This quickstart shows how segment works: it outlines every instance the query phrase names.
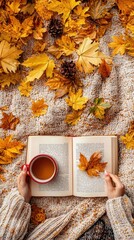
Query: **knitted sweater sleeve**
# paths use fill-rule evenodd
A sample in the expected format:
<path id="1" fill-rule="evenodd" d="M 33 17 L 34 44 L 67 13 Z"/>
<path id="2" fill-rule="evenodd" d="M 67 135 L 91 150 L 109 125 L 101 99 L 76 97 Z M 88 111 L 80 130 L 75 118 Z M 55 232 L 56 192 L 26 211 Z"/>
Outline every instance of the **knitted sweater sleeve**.
<path id="1" fill-rule="evenodd" d="M 106 204 L 106 208 L 107 214 L 110 220 L 114 233 L 115 240 L 130 240 L 134 239 L 134 220 L 132 216 L 132 212 L 133 208 L 132 204 L 129 198 L 125 195 L 122 197 L 115 198 L 113 199 L 109 199 Z"/>
<path id="2" fill-rule="evenodd" d="M 11 191 L 5 198 L 2 206 L 0 209 L 0 239 L 3 240 L 22 240 L 24 237 L 27 231 L 28 225 L 30 220 L 31 212 L 31 208 L 30 204 L 25 202 L 23 197 L 21 196 L 16 188 L 15 188 L 11 190 Z"/>

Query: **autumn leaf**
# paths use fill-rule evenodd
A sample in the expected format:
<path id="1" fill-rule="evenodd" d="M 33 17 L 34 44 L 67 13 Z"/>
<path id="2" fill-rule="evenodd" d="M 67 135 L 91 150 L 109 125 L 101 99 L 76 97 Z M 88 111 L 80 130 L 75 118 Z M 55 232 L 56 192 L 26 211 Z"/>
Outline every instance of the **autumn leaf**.
<path id="1" fill-rule="evenodd" d="M 53 12 L 48 10 L 46 7 L 47 7 L 48 0 L 36 0 L 35 3 L 35 9 L 36 11 L 43 20 L 45 19 L 46 20 L 50 20 L 53 14 Z"/>
<path id="2" fill-rule="evenodd" d="M 4 138 L 5 139 L 0 138 L 0 154 L 1 152 L 0 159 L 0 164 L 8 164 L 12 162 L 12 160 L 22 153 L 22 151 L 25 145 L 21 142 L 16 140 L 11 139 L 14 137 L 11 135 Z"/>
<path id="3" fill-rule="evenodd" d="M 111 65 L 107 64 L 108 63 L 104 60 L 102 60 L 102 62 L 99 67 L 98 71 L 102 77 L 104 79 L 110 76 L 111 71 L 112 67 Z"/>
<path id="4" fill-rule="evenodd" d="M 80 119 L 81 117 L 82 111 L 74 111 L 71 113 L 66 115 L 66 117 L 65 122 L 71 125 L 76 125 Z"/>
<path id="5" fill-rule="evenodd" d="M 9 107 L 5 105 L 5 106 L 0 107 L 1 112 L 2 111 L 4 111 L 8 110 Z"/>
<path id="6" fill-rule="evenodd" d="M 75 50 L 75 45 L 74 41 L 69 37 L 67 36 L 62 36 L 61 39 L 57 39 L 55 43 L 55 45 L 54 45 L 50 47 L 49 46 L 48 52 L 55 56 L 58 60 L 62 55 L 68 56 L 72 54 Z"/>
<path id="7" fill-rule="evenodd" d="M 102 156 L 100 152 L 94 152 L 91 156 L 89 162 L 87 159 L 84 155 L 80 153 L 80 160 L 79 158 L 80 164 L 78 166 L 80 170 L 84 171 L 88 172 L 86 173 L 91 177 L 95 177 L 93 176 L 98 177 L 100 174 L 100 172 L 104 172 L 104 170 L 107 164 L 107 162 L 100 162 L 102 157 Z"/>
<path id="8" fill-rule="evenodd" d="M 49 106 L 45 103 L 44 99 L 41 99 L 34 102 L 33 100 L 32 105 L 32 107 L 31 107 L 34 117 L 38 117 L 42 115 L 46 114 L 48 107 Z"/>
<path id="9" fill-rule="evenodd" d="M 12 84 L 15 85 L 21 80 L 21 77 L 20 72 L 15 72 L 17 73 L 10 73 L 6 74 L 4 73 L 0 75 L 0 85 L 1 89 L 5 89 L 3 88 L 8 87 Z"/>
<path id="10" fill-rule="evenodd" d="M 120 140 L 125 144 L 127 149 L 134 149 L 134 122 L 133 120 L 130 124 L 128 131 L 125 135 L 120 137 Z"/>
<path id="11" fill-rule="evenodd" d="M 11 3 L 8 2 L 7 5 L 9 9 L 7 9 L 11 11 L 11 13 L 13 13 L 17 14 L 20 10 L 20 8 L 21 0 L 15 0 Z"/>
<path id="12" fill-rule="evenodd" d="M 48 10 L 50 10 L 54 12 L 57 12 L 59 15 L 62 14 L 63 20 L 65 23 L 68 18 L 71 12 L 76 6 L 80 4 L 80 1 L 70 0 L 65 0 L 67 1 L 61 0 L 51 0 L 51 2 L 46 6 Z"/>
<path id="13" fill-rule="evenodd" d="M 90 109 L 90 113 L 93 113 L 94 114 L 96 118 L 100 119 L 104 119 L 105 115 L 105 110 L 111 107 L 111 105 L 107 102 L 105 102 L 103 98 L 95 98 L 94 101 L 94 107 L 93 105 Z"/>
<path id="14" fill-rule="evenodd" d="M 87 103 L 88 99 L 87 97 L 82 97 L 82 90 L 81 88 L 75 93 L 74 93 L 70 91 L 69 94 L 68 98 L 65 99 L 68 105 L 70 106 L 75 110 L 80 110 L 84 108 L 86 103 Z"/>
<path id="15" fill-rule="evenodd" d="M 22 51 L 17 49 L 17 48 L 13 46 L 14 47 L 10 47 L 10 45 L 7 41 L 3 40 L 0 44 L 0 64 L 2 67 L 4 72 L 6 73 L 10 72 L 14 72 L 16 71 L 19 64 L 18 60 L 17 60 L 22 52 Z"/>
<path id="16" fill-rule="evenodd" d="M 0 166 L 0 179 L 2 182 L 6 182 L 6 179 L 3 175 L 3 173 L 7 172 L 4 168 Z"/>
<path id="17" fill-rule="evenodd" d="M 20 122 L 19 118 L 16 118 L 12 113 L 8 114 L 7 114 L 3 112 L 2 115 L 3 113 L 3 118 L 1 119 L 2 123 L 0 126 L 2 128 L 6 130 L 11 129 L 11 130 L 15 130 L 16 129 L 16 125 Z"/>
<path id="18" fill-rule="evenodd" d="M 33 14 L 35 9 L 34 8 L 35 4 L 27 3 L 29 4 L 27 4 L 21 8 L 21 12 L 24 14 L 28 14 L 27 13 L 31 15 Z"/>
<path id="19" fill-rule="evenodd" d="M 79 47 L 77 51 L 76 51 L 78 55 L 78 59 L 76 64 L 78 68 L 81 72 L 90 73 L 94 70 L 94 66 L 98 66 L 102 61 L 102 59 L 110 59 L 110 58 L 105 56 L 103 53 L 99 52 L 99 44 L 98 42 L 94 42 L 89 38 L 85 38 L 82 43 Z"/>
<path id="20" fill-rule="evenodd" d="M 111 9 L 114 5 L 115 4 L 115 0 L 110 0 L 106 2 L 108 3 L 103 4 L 102 0 L 91 0 L 89 4 L 90 8 L 89 12 L 91 17 L 92 17 L 92 19 L 96 20 L 102 18 L 106 17 L 104 16 L 107 15 L 109 10 L 111 10 Z"/>
<path id="21" fill-rule="evenodd" d="M 117 5 L 119 9 L 124 15 L 128 15 L 131 11 L 133 8 L 134 10 L 134 2 L 131 0 L 116 0 Z"/>
<path id="22" fill-rule="evenodd" d="M 125 53 L 126 47 L 126 41 L 125 41 L 123 36 L 121 35 L 119 36 L 114 36 L 112 37 L 113 41 L 114 42 L 109 43 L 108 46 L 113 49 L 112 55 L 115 56 L 113 55 L 119 54 L 123 55 Z"/>
<path id="23" fill-rule="evenodd" d="M 43 38 L 43 34 L 48 30 L 43 26 L 43 22 L 41 21 L 39 20 L 41 19 L 36 19 L 35 24 L 35 30 L 34 28 L 33 35 L 34 39 L 39 40 Z"/>
<path id="24" fill-rule="evenodd" d="M 31 222 L 36 225 L 37 225 L 43 222 L 46 218 L 45 212 L 43 208 L 39 208 L 37 205 L 33 204 L 31 206 Z"/>
<path id="25" fill-rule="evenodd" d="M 126 37 L 126 50 L 127 54 L 133 57 L 134 57 L 134 38 L 127 36 Z"/>
<path id="26" fill-rule="evenodd" d="M 25 82 L 31 82 L 35 80 L 35 79 L 39 79 L 42 75 L 44 72 L 45 70 L 46 72 L 46 76 L 48 77 L 52 77 L 54 67 L 55 67 L 54 61 L 48 57 L 44 52 L 43 54 L 37 55 L 39 56 L 34 55 L 32 56 L 22 63 L 23 66 L 29 67 L 33 69 L 33 70 L 30 71 L 28 76 L 26 77 Z"/>
<path id="27" fill-rule="evenodd" d="M 30 93 L 32 89 L 32 87 L 29 82 L 25 82 L 23 81 L 18 88 L 19 90 L 21 95 L 24 96 L 29 97 L 30 95 Z"/>

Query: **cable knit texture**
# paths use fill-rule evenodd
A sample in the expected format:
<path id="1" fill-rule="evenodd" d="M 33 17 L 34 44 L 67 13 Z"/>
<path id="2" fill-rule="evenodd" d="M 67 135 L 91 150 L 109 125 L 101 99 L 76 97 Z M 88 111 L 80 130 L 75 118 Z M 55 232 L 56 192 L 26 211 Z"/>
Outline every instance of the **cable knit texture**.
<path id="1" fill-rule="evenodd" d="M 134 238 L 134 220 L 132 216 L 133 207 L 131 202 L 129 198 L 125 195 L 122 197 L 115 198 L 113 199 L 109 199 L 106 204 L 106 208 L 108 216 L 110 220 L 114 233 L 115 240 L 133 240 Z"/>

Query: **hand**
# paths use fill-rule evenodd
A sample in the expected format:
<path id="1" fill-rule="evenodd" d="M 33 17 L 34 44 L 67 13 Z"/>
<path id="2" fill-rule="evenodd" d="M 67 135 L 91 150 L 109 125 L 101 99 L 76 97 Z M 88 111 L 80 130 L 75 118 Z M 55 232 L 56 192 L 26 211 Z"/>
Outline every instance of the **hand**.
<path id="1" fill-rule="evenodd" d="M 27 181 L 27 167 L 24 165 L 23 169 L 19 175 L 17 181 L 18 186 L 18 190 L 21 196 L 23 196 L 26 202 L 29 202 L 31 197 L 31 192 L 29 184 Z"/>
<path id="2" fill-rule="evenodd" d="M 109 199 L 116 198 L 124 195 L 125 191 L 125 187 L 120 180 L 117 175 L 114 175 L 110 173 L 106 173 L 105 175 L 105 179 L 107 191 L 107 195 Z"/>

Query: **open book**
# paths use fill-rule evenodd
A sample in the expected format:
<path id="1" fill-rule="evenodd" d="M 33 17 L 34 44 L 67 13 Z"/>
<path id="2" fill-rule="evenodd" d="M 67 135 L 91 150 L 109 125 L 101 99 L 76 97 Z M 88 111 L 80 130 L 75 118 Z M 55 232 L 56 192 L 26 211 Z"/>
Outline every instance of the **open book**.
<path id="1" fill-rule="evenodd" d="M 50 182 L 46 184 L 39 184 L 30 179 L 31 186 L 32 196 L 66 196 L 73 195 L 81 197 L 97 197 L 106 196 L 106 191 L 105 186 L 104 175 L 103 171 L 98 177 L 90 177 L 85 171 L 81 171 L 78 166 L 79 162 L 80 152 L 89 159 L 94 152 L 99 151 L 102 153 L 102 158 L 101 162 L 107 162 L 106 170 L 112 173 L 117 173 L 118 148 L 117 137 L 115 136 L 94 136 L 74 137 L 52 136 L 28 136 L 27 158 L 26 163 L 30 162 L 32 158 L 39 154 L 47 154 L 53 157 L 57 161 L 59 169 L 56 177 Z"/>

